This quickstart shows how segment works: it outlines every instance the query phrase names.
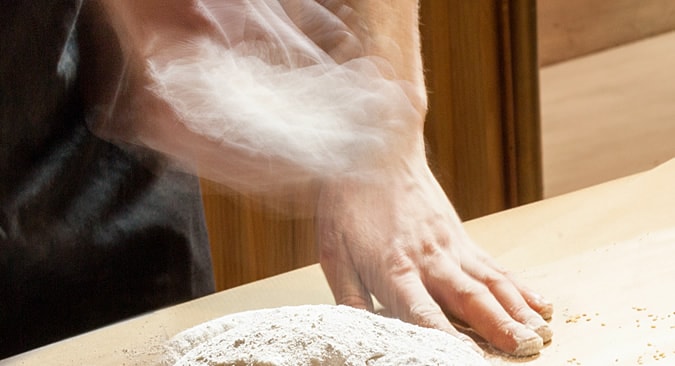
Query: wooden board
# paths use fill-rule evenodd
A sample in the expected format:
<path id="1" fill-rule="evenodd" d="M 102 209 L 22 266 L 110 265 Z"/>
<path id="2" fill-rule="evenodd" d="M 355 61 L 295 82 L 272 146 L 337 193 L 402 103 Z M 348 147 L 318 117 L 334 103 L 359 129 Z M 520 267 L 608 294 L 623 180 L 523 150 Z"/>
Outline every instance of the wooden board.
<path id="1" fill-rule="evenodd" d="M 536 357 L 529 360 L 528 365 L 672 365 L 675 360 L 675 267 L 670 264 L 675 255 L 675 228 L 668 231 L 650 232 L 620 243 L 611 244 L 587 253 L 535 268 L 529 269 L 519 276 L 527 283 L 547 292 L 551 301 L 556 304 L 556 313 L 550 323 L 555 333 L 553 341 Z M 495 365 L 511 365 L 514 360 L 500 357 L 489 357 Z"/>

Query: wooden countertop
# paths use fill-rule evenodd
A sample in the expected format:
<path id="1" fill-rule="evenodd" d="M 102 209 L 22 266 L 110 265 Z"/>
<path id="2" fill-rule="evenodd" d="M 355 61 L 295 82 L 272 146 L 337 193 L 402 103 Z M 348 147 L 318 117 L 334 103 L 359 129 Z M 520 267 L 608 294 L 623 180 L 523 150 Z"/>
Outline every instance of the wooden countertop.
<path id="1" fill-rule="evenodd" d="M 471 235 L 503 264 L 512 269 L 529 285 L 544 294 L 555 303 L 556 309 L 552 322 L 555 337 L 540 355 L 526 361 L 532 365 L 667 365 L 675 361 L 675 267 L 671 264 L 675 255 L 675 159 L 647 172 L 475 220 L 466 223 Z M 161 355 L 163 341 L 191 326 L 232 312 L 287 305 L 332 303 L 332 297 L 319 267 L 315 265 L 148 314 L 2 361 L 1 365 L 154 365 Z M 488 356 L 497 366 L 524 362 Z"/>

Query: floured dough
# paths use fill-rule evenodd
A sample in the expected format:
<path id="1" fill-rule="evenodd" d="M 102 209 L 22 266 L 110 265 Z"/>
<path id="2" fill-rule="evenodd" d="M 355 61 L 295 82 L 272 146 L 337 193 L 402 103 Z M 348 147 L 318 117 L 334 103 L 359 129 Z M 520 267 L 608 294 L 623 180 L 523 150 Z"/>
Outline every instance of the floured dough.
<path id="1" fill-rule="evenodd" d="M 166 365 L 247 365 L 270 366 L 311 365 L 367 365 L 371 366 L 396 365 L 489 365 L 489 363 L 463 342 L 449 334 L 433 329 L 424 328 L 349 307 L 326 305 L 306 305 L 245 312 L 219 318 L 182 332 L 168 342 Z"/>

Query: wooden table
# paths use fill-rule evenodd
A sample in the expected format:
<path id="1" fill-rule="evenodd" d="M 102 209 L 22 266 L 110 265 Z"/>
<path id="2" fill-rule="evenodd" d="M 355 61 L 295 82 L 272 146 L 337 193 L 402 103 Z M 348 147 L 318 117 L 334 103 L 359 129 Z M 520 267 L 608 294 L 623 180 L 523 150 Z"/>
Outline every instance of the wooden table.
<path id="1" fill-rule="evenodd" d="M 466 223 L 471 235 L 503 264 L 515 271 L 521 279 L 553 300 L 557 308 L 552 321 L 554 339 L 538 357 L 526 360 L 530 365 L 675 365 L 675 253 L 675 159 L 650 171 L 573 193 L 475 220 Z M 0 365 L 155 365 L 161 354 L 163 341 L 186 328 L 225 314 L 246 310 L 287 305 L 331 303 L 332 297 L 319 267 L 315 265 L 142 316 L 2 361 Z M 497 366 L 524 362 L 489 356 Z"/>

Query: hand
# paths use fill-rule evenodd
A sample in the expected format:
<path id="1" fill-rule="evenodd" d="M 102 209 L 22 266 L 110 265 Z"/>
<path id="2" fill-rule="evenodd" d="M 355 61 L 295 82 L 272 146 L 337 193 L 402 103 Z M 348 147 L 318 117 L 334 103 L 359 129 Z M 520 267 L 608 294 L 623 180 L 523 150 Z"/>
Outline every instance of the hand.
<path id="1" fill-rule="evenodd" d="M 389 173 L 378 182 L 354 179 L 326 184 L 320 197 L 318 233 L 322 266 L 337 303 L 372 310 L 371 292 L 394 316 L 418 325 L 444 330 L 470 341 L 468 337 L 459 334 L 446 315 L 463 322 L 498 349 L 517 356 L 535 355 L 551 339 L 552 333 L 544 318 L 551 318 L 552 305 L 518 284 L 469 238 L 451 204 L 424 162 L 420 162 Z"/>

